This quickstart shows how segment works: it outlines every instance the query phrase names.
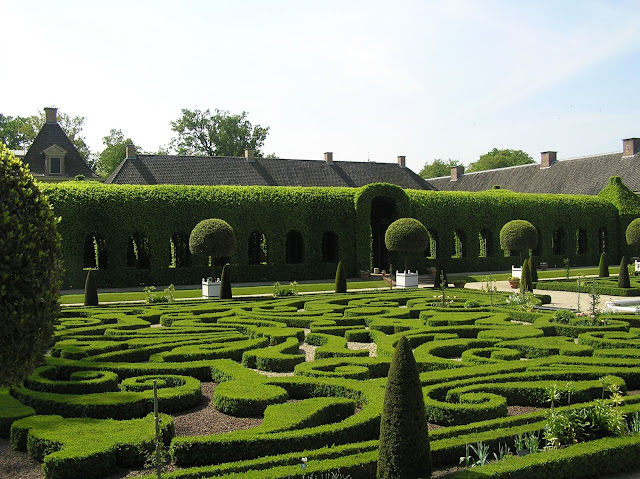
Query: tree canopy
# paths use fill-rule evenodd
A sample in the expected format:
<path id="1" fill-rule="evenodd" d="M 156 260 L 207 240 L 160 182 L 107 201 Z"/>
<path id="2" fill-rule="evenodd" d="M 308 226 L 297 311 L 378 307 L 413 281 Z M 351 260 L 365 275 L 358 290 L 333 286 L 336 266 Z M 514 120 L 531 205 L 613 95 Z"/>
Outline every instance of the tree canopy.
<path id="1" fill-rule="evenodd" d="M 638 247 L 636 246 L 640 246 L 640 218 L 637 218 L 630 222 L 631 223 L 627 226 L 626 233 L 626 240 L 628 245 Z"/>
<path id="2" fill-rule="evenodd" d="M 202 256 L 211 257 L 211 278 L 215 281 L 214 267 L 216 258 L 227 257 L 231 256 L 235 250 L 236 244 L 235 234 L 233 229 L 225 220 L 214 218 L 203 220 L 196 225 L 191 232 L 189 240 L 189 248 L 192 254 Z"/>
<path id="3" fill-rule="evenodd" d="M 516 250 L 520 251 L 521 257 L 524 250 L 533 249 L 537 246 L 538 240 L 537 230 L 533 224 L 525 220 L 513 220 L 506 223 L 502 228 L 500 232 L 500 245 L 503 250 Z"/>
<path id="4" fill-rule="evenodd" d="M 178 135 L 171 140 L 170 146 L 180 155 L 233 156 L 244 156 L 244 149 L 254 149 L 257 157 L 263 156 L 261 150 L 270 128 L 257 125 L 253 126 L 247 118 L 248 113 L 232 114 L 228 111 L 215 109 L 212 115 L 208 109 L 204 111 L 183 109 L 181 118 L 171 122 L 171 129 Z"/>
<path id="5" fill-rule="evenodd" d="M 418 174 L 423 178 L 427 179 L 429 178 L 433 178 L 450 175 L 451 168 L 459 165 L 461 163 L 455 160 L 450 159 L 446 162 L 441 159 L 436 159 L 430 163 L 426 163 Z"/>
<path id="6" fill-rule="evenodd" d="M 505 149 L 499 149 L 495 148 L 487 153 L 480 156 L 480 157 L 476 162 L 472 162 L 466 172 L 472 172 L 507 167 L 534 163 L 533 157 L 521 150 Z"/>
<path id="7" fill-rule="evenodd" d="M 405 272 L 407 267 L 406 262 L 407 253 L 415 251 L 421 251 L 425 249 L 429 243 L 429 235 L 427 230 L 421 222 L 412 218 L 400 218 L 389 225 L 385 234 L 385 244 L 388 250 L 397 251 L 404 254 L 405 260 Z"/>
<path id="8" fill-rule="evenodd" d="M 98 156 L 95 163 L 97 170 L 101 175 L 106 176 L 110 175 L 125 157 L 126 153 L 126 146 L 129 144 L 134 144 L 131 138 L 125 138 L 121 130 L 112 129 L 109 134 L 103 138 L 103 144 L 106 146 Z"/>

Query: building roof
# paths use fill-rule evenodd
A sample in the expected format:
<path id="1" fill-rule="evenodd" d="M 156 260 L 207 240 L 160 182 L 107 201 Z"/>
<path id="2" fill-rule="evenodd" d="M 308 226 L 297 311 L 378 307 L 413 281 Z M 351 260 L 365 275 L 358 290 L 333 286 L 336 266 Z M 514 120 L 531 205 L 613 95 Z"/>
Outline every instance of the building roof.
<path id="1" fill-rule="evenodd" d="M 35 176 L 46 176 L 45 163 L 45 156 L 44 152 L 55 145 L 66 151 L 65 158 L 65 177 L 74 177 L 77 175 L 83 175 L 87 177 L 98 177 L 87 164 L 71 141 L 57 122 L 46 122 L 40 130 L 33 143 L 22 160 L 25 164 L 29 164 L 30 171 Z"/>
<path id="2" fill-rule="evenodd" d="M 337 161 L 330 163 L 320 160 L 304 160 L 257 158 L 252 161 L 239 157 L 182 156 L 167 155 L 135 155 L 137 157 L 124 159 L 104 183 L 145 185 L 162 184 L 264 186 L 312 186 L 335 187 L 360 187 L 371 183 L 384 182 L 395 184 L 403 188 L 425 190 L 433 189 L 425 180 L 411 170 L 396 163 L 386 163 Z"/>
<path id="3" fill-rule="evenodd" d="M 640 152 L 630 156 L 625 156 L 620 152 L 556 161 L 549 167 L 543 168 L 540 163 L 461 174 L 456 181 L 451 181 L 451 176 L 427 179 L 434 189 L 448 191 L 484 191 L 496 185 L 515 192 L 530 193 L 555 193 L 596 195 L 607 186 L 610 176 L 620 176 L 624 184 L 635 192 L 640 192 Z"/>

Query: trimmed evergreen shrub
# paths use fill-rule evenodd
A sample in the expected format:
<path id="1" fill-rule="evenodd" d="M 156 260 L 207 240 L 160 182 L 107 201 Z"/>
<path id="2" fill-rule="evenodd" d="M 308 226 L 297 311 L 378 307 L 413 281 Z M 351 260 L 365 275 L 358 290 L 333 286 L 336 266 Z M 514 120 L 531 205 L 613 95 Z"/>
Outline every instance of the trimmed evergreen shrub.
<path id="1" fill-rule="evenodd" d="M 640 218 L 636 218 L 627 226 L 626 231 L 626 240 L 628 245 L 635 247 L 640 246 Z"/>
<path id="2" fill-rule="evenodd" d="M 525 284 L 523 285 L 524 291 L 532 292 L 533 290 L 532 282 L 531 263 L 531 259 L 529 258 L 524 261 L 522 269 L 522 279 L 521 284 Z"/>
<path id="3" fill-rule="evenodd" d="M 85 283 L 84 296 L 84 306 L 98 306 L 99 302 L 98 297 L 97 287 L 93 270 L 89 269 L 87 272 L 87 275 Z"/>
<path id="4" fill-rule="evenodd" d="M 531 282 L 532 284 L 538 281 L 537 268 L 536 270 L 535 264 L 533 259 L 533 255 L 529 255 L 529 264 L 531 275 Z"/>
<path id="5" fill-rule="evenodd" d="M 600 278 L 609 277 L 609 273 L 608 264 L 606 257 L 606 253 L 602 252 L 600 256 L 599 267 L 599 276 Z"/>
<path id="6" fill-rule="evenodd" d="M 226 263 L 223 268 L 221 278 L 221 282 L 219 294 L 219 299 L 233 299 L 232 293 L 231 280 L 231 269 L 230 264 Z"/>
<path id="7" fill-rule="evenodd" d="M 2 333 L 0 337 L 0 385 L 12 385 L 20 382 L 33 371 L 36 363 L 41 360 L 53 337 L 53 325 L 59 314 L 58 300 L 62 274 L 62 262 L 60 238 L 56 230 L 57 219 L 51 207 L 30 172 L 4 145 L 0 144 L 0 245 L 0 316 L 2 323 Z"/>
<path id="8" fill-rule="evenodd" d="M 347 293 L 347 283 L 345 270 L 342 261 L 340 261 L 337 266 L 335 280 L 335 293 Z"/>
<path id="9" fill-rule="evenodd" d="M 429 235 L 427 230 L 421 222 L 412 218 L 400 218 L 389 225 L 385 234 L 385 243 L 387 248 L 392 251 L 396 251 L 404 254 L 405 264 L 405 272 L 407 269 L 407 263 L 406 256 L 408 252 L 421 251 L 425 249 L 429 243 Z"/>
<path id="10" fill-rule="evenodd" d="M 400 336 L 390 367 L 387 383 L 380 426 L 380 441 L 377 474 L 378 479 L 430 477 L 432 468 L 431 455 L 423 394 L 417 365 L 409 343 L 405 336 Z"/>
<path id="11" fill-rule="evenodd" d="M 189 247 L 191 254 L 210 257 L 211 265 L 211 278 L 215 281 L 215 259 L 218 258 L 231 256 L 235 250 L 236 244 L 236 240 L 233 228 L 224 220 L 213 218 L 200 221 L 192 230 L 189 239 Z"/>
<path id="12" fill-rule="evenodd" d="M 523 220 L 513 220 L 506 223 L 502 228 L 500 232 L 500 245 L 503 250 L 516 250 L 520 251 L 521 259 L 524 251 L 530 249 L 534 249 L 537 245 L 538 239 L 537 230 L 529 221 Z"/>
<path id="13" fill-rule="evenodd" d="M 627 261 L 626 256 L 623 256 L 621 260 L 619 271 L 618 280 L 618 288 L 630 288 L 630 280 L 628 270 L 628 265 Z"/>

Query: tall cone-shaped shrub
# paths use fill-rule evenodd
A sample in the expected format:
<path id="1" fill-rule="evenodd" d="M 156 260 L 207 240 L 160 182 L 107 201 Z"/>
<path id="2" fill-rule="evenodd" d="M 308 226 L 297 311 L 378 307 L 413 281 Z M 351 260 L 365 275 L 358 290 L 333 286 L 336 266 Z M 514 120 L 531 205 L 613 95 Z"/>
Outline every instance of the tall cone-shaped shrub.
<path id="1" fill-rule="evenodd" d="M 346 275 L 342 261 L 340 261 L 337 266 L 335 278 L 335 293 L 347 293 L 347 282 Z"/>
<path id="2" fill-rule="evenodd" d="M 630 280 L 628 270 L 627 258 L 624 255 L 621 260 L 619 271 L 617 287 L 622 288 L 630 288 Z"/>
<path id="3" fill-rule="evenodd" d="M 84 306 L 98 306 L 99 302 L 98 297 L 97 286 L 93 269 L 89 269 L 87 273 L 85 284 L 84 295 Z"/>
<path id="4" fill-rule="evenodd" d="M 231 269 L 228 263 L 224 265 L 222 272 L 220 288 L 219 299 L 232 299 L 231 274 Z"/>
<path id="5" fill-rule="evenodd" d="M 380 437 L 377 479 L 410 479 L 431 477 L 432 465 L 427 423 L 421 385 L 417 366 L 408 340 L 403 335 L 398 341 L 390 367 L 386 388 L 380 428 Z"/>
<path id="6" fill-rule="evenodd" d="M 536 270 L 535 264 L 533 260 L 533 255 L 529 255 L 529 265 L 531 273 L 531 279 L 532 283 L 538 281 L 537 268 Z"/>
<path id="7" fill-rule="evenodd" d="M 528 261 L 529 260 L 525 259 L 522 265 L 521 271 L 521 275 L 519 285 L 520 293 L 523 294 L 528 291 L 527 287 L 526 272 Z"/>
<path id="8" fill-rule="evenodd" d="M 533 291 L 532 281 L 531 266 L 531 259 L 526 259 L 523 264 L 522 271 L 522 280 L 524 284 L 525 291 L 529 292 Z"/>
<path id="9" fill-rule="evenodd" d="M 600 256 L 599 267 L 599 276 L 600 278 L 609 277 L 609 271 L 605 252 L 602 252 Z"/>

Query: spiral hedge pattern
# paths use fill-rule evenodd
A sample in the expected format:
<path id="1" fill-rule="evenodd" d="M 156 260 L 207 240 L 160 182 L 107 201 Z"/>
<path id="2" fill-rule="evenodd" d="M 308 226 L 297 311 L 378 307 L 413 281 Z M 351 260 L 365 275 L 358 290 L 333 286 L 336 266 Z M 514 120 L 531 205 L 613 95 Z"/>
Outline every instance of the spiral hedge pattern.
<path id="1" fill-rule="evenodd" d="M 630 420 L 640 409 L 640 395 L 628 394 L 640 389 L 640 332 L 637 315 L 609 315 L 594 324 L 582 319 L 559 325 L 547 311 L 530 312 L 507 307 L 505 295 L 456 290 L 456 299 L 446 309 L 430 290 L 395 292 L 328 294 L 274 300 L 191 302 L 177 304 L 65 308 L 56 326 L 56 341 L 45 364 L 21 385 L 0 391 L 0 434 L 11 437 L 12 446 L 41 461 L 47 478 L 102 477 L 117 467 L 138 467 L 153 450 L 153 381 L 158 387 L 163 439 L 178 470 L 162 475 L 167 478 L 233 477 L 264 478 L 302 477 L 301 457 L 308 457 L 304 474 L 327 474 L 337 470 L 354 478 L 374 477 L 384 388 L 395 344 L 403 334 L 408 339 L 420 371 L 427 419 L 435 428 L 430 433 L 434 468 L 455 465 L 465 453 L 465 445 L 481 441 L 495 452 L 506 445 L 513 450 L 518 435 L 542 434 L 549 409 L 548 390 L 556 389 L 555 411 L 588 406 L 619 391 L 624 399 L 617 407 Z M 487 477 L 557 477 L 561 473 L 579 478 L 578 471 L 601 474 L 624 469 L 640 469 L 640 434 L 599 439 L 561 449 L 491 463 L 471 470 Z M 211 406 L 228 415 L 265 418 L 259 427 L 198 437 L 175 436 L 172 417 L 202 403 L 201 382 L 217 382 Z M 528 408 L 525 414 L 511 415 L 515 406 Z M 449 477 L 473 477 L 465 470 Z M 479 306 L 468 310 L 464 305 L 470 299 Z M 300 349 L 305 342 L 308 356 Z"/>

